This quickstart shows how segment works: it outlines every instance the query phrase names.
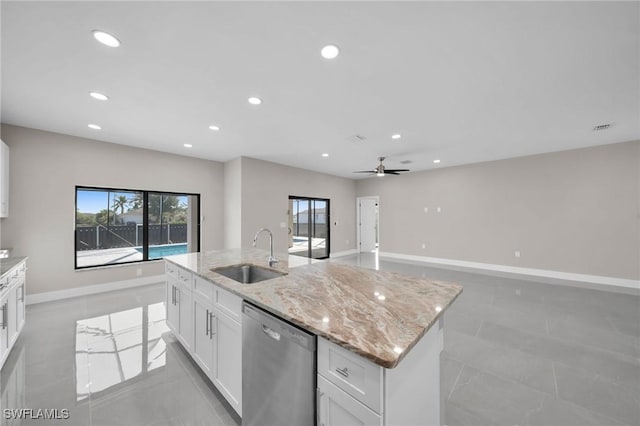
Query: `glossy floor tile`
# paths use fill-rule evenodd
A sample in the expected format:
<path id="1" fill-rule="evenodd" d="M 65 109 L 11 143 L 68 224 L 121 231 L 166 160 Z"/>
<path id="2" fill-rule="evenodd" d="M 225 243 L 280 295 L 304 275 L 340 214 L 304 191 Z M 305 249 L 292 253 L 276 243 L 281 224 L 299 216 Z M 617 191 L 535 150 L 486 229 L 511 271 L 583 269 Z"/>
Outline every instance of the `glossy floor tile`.
<path id="1" fill-rule="evenodd" d="M 239 418 L 207 380 L 168 330 L 165 323 L 164 283 L 102 294 L 28 306 L 26 324 L 23 332 L 1 372 L 2 409 L 51 409 L 68 410 L 68 417 L 50 420 L 34 419 L 11 420 L 2 415 L 1 425 L 131 425 L 201 425 L 236 426 L 240 424 Z"/>
<path id="2" fill-rule="evenodd" d="M 574 426 L 640 425 L 640 296 L 615 292 L 543 283 L 429 267 L 420 264 L 379 259 L 369 254 L 335 259 L 336 261 L 416 276 L 456 282 L 464 286 L 463 293 L 445 315 L 445 349 L 442 356 L 442 394 L 445 399 L 444 423 L 449 426 L 474 425 L 521 425 Z"/>
<path id="3" fill-rule="evenodd" d="M 367 256 L 352 256 L 330 260 L 411 275 L 458 282 L 464 286 L 464 292 L 445 315 L 445 350 L 442 355 L 442 396 L 444 400 L 443 422 L 448 426 L 467 425 L 632 426 L 640 423 L 640 297 L 608 292 L 428 267 L 419 264 L 392 262 Z M 25 329 L 0 374 L 1 409 L 30 408 L 68 409 L 70 418 L 50 421 L 0 419 L 0 425 L 203 425 L 234 426 L 242 422 L 207 380 L 167 329 L 164 320 L 164 285 L 161 284 L 28 306 Z"/>

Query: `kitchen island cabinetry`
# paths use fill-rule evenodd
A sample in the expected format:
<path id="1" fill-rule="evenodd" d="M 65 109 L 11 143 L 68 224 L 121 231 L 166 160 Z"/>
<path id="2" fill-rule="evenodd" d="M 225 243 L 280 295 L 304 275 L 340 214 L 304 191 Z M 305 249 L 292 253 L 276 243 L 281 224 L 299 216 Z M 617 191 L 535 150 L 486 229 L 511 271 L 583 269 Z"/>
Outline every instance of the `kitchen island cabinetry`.
<path id="1" fill-rule="evenodd" d="M 229 403 L 242 416 L 242 323 L 241 308 L 243 300 L 317 337 L 316 378 L 315 412 L 317 425 L 330 426 L 360 425 L 379 426 L 420 425 L 439 425 L 441 418 L 440 377 L 440 356 L 443 346 L 443 315 L 462 291 L 460 285 L 310 259 L 305 264 L 294 256 L 280 255 L 280 262 L 270 268 L 266 266 L 270 253 L 259 249 L 232 249 L 219 251 L 170 256 L 165 259 L 168 267 L 193 274 L 192 323 L 197 334 L 192 348 L 185 347 Z M 273 270 L 275 277 L 246 284 L 217 272 L 243 268 L 248 265 Z M 287 360 L 277 372 L 269 372 L 272 376 L 287 375 Z M 300 397 L 313 400 L 313 386 L 308 394 Z M 285 405 L 276 409 L 288 410 Z"/>
<path id="2" fill-rule="evenodd" d="M 172 332 L 205 374 L 240 416 L 242 408 L 241 387 L 242 380 L 241 371 L 242 348 L 241 319 L 241 307 L 242 299 L 218 287 L 211 282 L 194 275 L 188 270 L 167 262 L 165 266 L 167 287 L 167 324 Z"/>

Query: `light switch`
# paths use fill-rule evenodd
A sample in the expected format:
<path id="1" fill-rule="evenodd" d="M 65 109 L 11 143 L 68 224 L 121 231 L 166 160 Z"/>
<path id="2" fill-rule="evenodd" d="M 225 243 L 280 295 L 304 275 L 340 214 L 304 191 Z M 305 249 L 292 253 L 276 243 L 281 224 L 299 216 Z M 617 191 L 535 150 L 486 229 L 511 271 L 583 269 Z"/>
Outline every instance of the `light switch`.
<path id="1" fill-rule="evenodd" d="M 428 207 L 424 207 L 424 213 L 428 213 Z"/>

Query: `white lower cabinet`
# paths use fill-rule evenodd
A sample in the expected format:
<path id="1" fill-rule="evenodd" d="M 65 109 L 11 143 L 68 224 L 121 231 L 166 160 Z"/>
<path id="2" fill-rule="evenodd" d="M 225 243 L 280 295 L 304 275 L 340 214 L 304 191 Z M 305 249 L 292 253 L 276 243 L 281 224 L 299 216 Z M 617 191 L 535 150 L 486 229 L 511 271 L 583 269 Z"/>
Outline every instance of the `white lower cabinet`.
<path id="1" fill-rule="evenodd" d="M 238 414 L 242 415 L 242 357 L 241 298 L 185 270 L 166 261 L 167 297 L 167 322 L 171 330 L 198 365 Z"/>
<path id="2" fill-rule="evenodd" d="M 318 421 L 316 426 L 341 426 L 345 425 L 372 426 L 383 426 L 382 417 L 348 394 L 318 374 L 317 405 Z"/>
<path id="3" fill-rule="evenodd" d="M 205 374 L 210 378 L 215 377 L 215 370 L 216 363 L 214 358 L 216 341 L 214 337 L 213 329 L 215 320 L 212 306 L 206 301 L 202 300 L 194 295 L 193 304 L 194 330 L 193 348 L 193 357 Z"/>
<path id="4" fill-rule="evenodd" d="M 240 323 L 230 318 L 223 312 L 217 311 L 215 332 L 217 343 L 217 364 L 214 375 L 215 377 L 214 383 L 227 400 L 241 416 L 242 410 L 242 400 L 241 396 L 242 386 L 242 329 Z"/>
<path id="5" fill-rule="evenodd" d="M 25 313 L 24 304 L 25 292 L 26 260 L 22 260 L 0 277 L 0 367 L 2 367 L 21 331 L 22 331 L 25 321 Z"/>
<path id="6" fill-rule="evenodd" d="M 318 426 L 354 426 L 365 425 L 388 426 L 404 426 L 409 425 L 432 426 L 440 425 L 441 416 L 440 385 L 440 356 L 443 346 L 443 324 L 441 319 L 438 324 L 434 325 L 411 350 L 398 366 L 392 369 L 386 369 L 337 345 L 318 336 L 317 358 L 317 404 Z"/>

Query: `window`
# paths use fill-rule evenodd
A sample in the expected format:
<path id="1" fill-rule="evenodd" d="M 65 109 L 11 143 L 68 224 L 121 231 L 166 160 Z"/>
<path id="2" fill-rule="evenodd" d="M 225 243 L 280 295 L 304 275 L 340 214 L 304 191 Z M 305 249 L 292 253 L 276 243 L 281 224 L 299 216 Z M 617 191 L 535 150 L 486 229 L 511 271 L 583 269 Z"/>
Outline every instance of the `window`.
<path id="1" fill-rule="evenodd" d="M 200 251 L 199 194 L 193 194 L 86 187 L 77 186 L 76 191 L 75 247 L 75 269 L 91 267 L 160 259 L 166 256 Z"/>

